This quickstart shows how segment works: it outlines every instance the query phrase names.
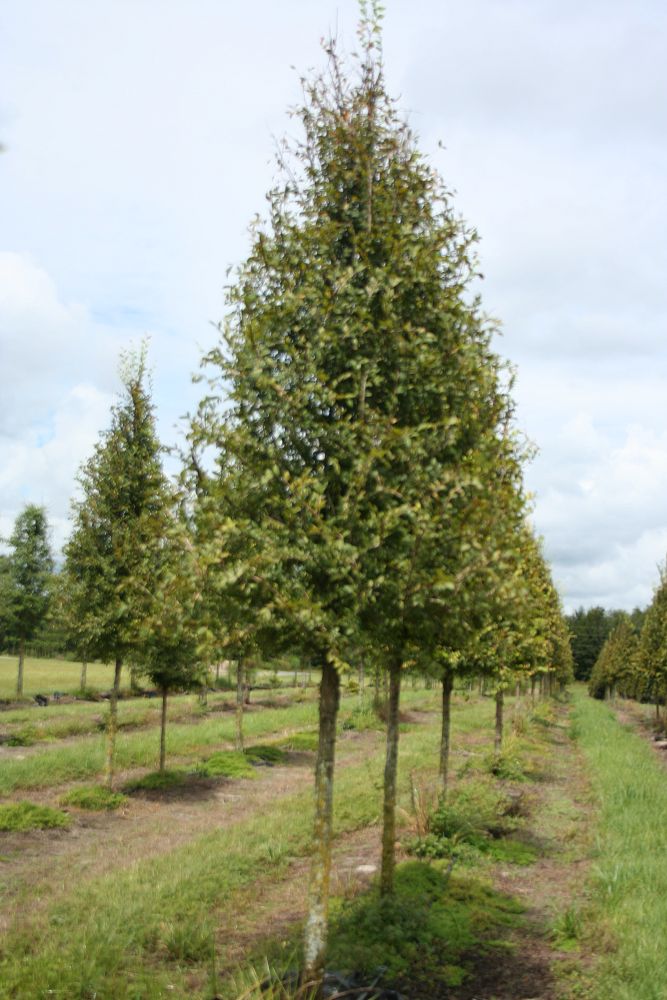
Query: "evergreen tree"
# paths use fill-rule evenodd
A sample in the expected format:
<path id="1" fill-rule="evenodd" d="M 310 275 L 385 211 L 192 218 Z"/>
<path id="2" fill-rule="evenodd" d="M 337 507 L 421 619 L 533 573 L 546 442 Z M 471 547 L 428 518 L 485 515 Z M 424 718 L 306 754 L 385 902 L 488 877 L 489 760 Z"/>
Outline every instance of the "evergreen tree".
<path id="1" fill-rule="evenodd" d="M 171 495 L 161 464 L 161 447 L 157 437 L 146 368 L 146 357 L 143 348 L 140 355 L 125 355 L 121 367 L 123 389 L 120 401 L 112 408 L 110 428 L 103 433 L 92 456 L 79 472 L 81 496 L 72 503 L 73 531 L 65 549 L 65 585 L 70 608 L 70 619 L 77 622 L 77 643 L 91 656 L 114 664 L 114 679 L 110 697 L 105 776 L 108 786 L 112 786 L 117 719 L 117 702 L 123 661 L 140 649 L 139 626 L 148 609 L 153 565 L 152 552 L 160 545 L 168 526 Z"/>
<path id="2" fill-rule="evenodd" d="M 18 515 L 9 543 L 10 549 L 8 583 L 8 628 L 18 641 L 19 653 L 16 693 L 18 698 L 23 695 L 25 644 L 31 639 L 46 617 L 50 603 L 53 560 L 48 541 L 48 525 L 44 508 L 30 504 Z"/>

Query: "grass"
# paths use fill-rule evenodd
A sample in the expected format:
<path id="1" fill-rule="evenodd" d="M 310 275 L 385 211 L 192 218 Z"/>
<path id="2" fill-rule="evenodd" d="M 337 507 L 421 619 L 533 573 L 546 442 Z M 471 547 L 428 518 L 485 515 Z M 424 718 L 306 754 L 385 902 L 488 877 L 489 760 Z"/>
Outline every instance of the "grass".
<path id="1" fill-rule="evenodd" d="M 62 806 L 69 806 L 90 811 L 104 811 L 115 810 L 127 802 L 127 797 L 120 793 L 114 792 L 103 786 L 88 786 L 74 789 L 61 797 L 60 802 Z"/>
<path id="2" fill-rule="evenodd" d="M 184 847 L 150 860 L 139 860 L 112 875 L 71 883 L 64 895 L 36 913 L 28 908 L 4 941 L 1 996 L 41 996 L 54 989 L 62 996 L 140 997 L 145 1000 L 166 996 L 207 996 L 192 989 L 188 969 L 195 962 L 206 964 L 201 955 L 212 953 L 211 925 L 218 925 L 248 891 L 254 894 L 261 879 L 274 880 L 286 872 L 292 858 L 304 857 L 309 853 L 312 815 L 312 790 L 309 785 L 303 792 L 271 801 L 269 843 L 266 814 L 256 815 L 192 840 Z M 365 760 L 341 769 L 336 777 L 335 833 L 339 834 L 377 822 L 381 812 L 381 784 L 384 748 L 381 736 L 376 737 Z M 408 804 L 410 771 L 434 769 L 437 764 L 438 735 L 435 727 L 423 727 L 402 737 L 400 794 L 404 804 Z M 492 708 L 487 704 L 469 707 L 469 712 L 489 725 Z M 225 938 L 217 939 L 218 962 L 224 959 Z"/>
<path id="3" fill-rule="evenodd" d="M 0 772 L 0 796 L 21 789 L 33 789 L 73 781 L 92 780 L 103 772 L 105 751 L 104 734 L 100 731 L 94 736 L 85 736 L 70 745 L 51 745 L 46 749 L 36 749 L 21 759 L 6 759 Z M 248 742 L 272 735 L 281 748 L 298 750 L 314 750 L 317 746 L 317 707 L 314 701 L 309 700 L 280 708 L 264 708 L 245 713 L 244 732 Z M 172 723 L 167 728 L 167 753 L 172 762 L 180 764 L 196 763 L 207 750 L 216 749 L 225 743 L 233 745 L 235 736 L 235 721 L 232 713 L 197 714 L 190 699 L 188 711 L 192 722 Z M 126 707 L 122 702 L 119 706 L 120 730 L 117 743 L 116 768 L 120 769 L 155 767 L 159 747 L 158 714 L 152 709 L 155 724 L 149 728 L 133 731 L 131 726 L 123 724 L 129 717 L 123 713 Z M 409 692 L 405 700 L 408 705 L 435 705 L 434 692 Z M 357 701 L 352 697 L 342 700 L 342 711 L 348 711 Z M 127 707 L 127 712 L 136 712 L 136 702 Z M 196 725 L 191 724 L 195 717 L 199 719 Z M 29 710 L 37 714 L 40 709 Z"/>
<path id="4" fill-rule="evenodd" d="M 36 829 L 61 828 L 67 827 L 70 823 L 70 819 L 67 814 L 57 809 L 24 801 L 24 802 L 4 804 L 0 805 L 0 832 L 21 832 Z"/>
<path id="5" fill-rule="evenodd" d="M 248 756 L 241 751 L 219 751 L 208 758 L 197 766 L 196 772 L 201 775 L 207 777 L 248 778 L 255 778 L 256 774 Z"/>
<path id="6" fill-rule="evenodd" d="M 667 980 L 667 955 L 661 930 L 667 923 L 667 776 L 647 742 L 621 726 L 609 708 L 579 691 L 576 695 L 572 733 L 585 754 L 599 806 L 598 840 L 592 880 L 593 901 L 585 915 L 583 937 L 598 944 L 602 953 L 590 988 L 593 998 L 612 997 L 616 1000 L 664 1000 Z"/>
<path id="7" fill-rule="evenodd" d="M 374 892 L 343 904 L 333 920 L 328 953 L 328 967 L 355 969 L 370 975 L 379 968 L 384 968 L 384 979 L 393 985 L 409 984 L 418 990 L 440 982 L 447 986 L 458 986 L 467 978 L 466 956 L 494 938 L 502 928 L 522 924 L 523 905 L 518 901 L 473 878 L 452 877 L 432 865 L 412 861 L 399 866 L 396 872 L 394 898 L 382 899 Z"/>
<path id="8" fill-rule="evenodd" d="M 56 691 L 63 693 L 73 693 L 79 689 L 81 669 L 80 663 L 59 659 L 53 659 L 26 657 L 24 663 L 24 697 L 31 697 L 39 693 L 50 696 Z M 11 699 L 15 697 L 18 657 L 0 655 L 0 698 Z M 90 688 L 108 690 L 113 684 L 114 666 L 97 663 L 89 663 L 87 669 L 87 683 Z M 129 671 L 123 671 L 123 687 L 129 687 Z"/>

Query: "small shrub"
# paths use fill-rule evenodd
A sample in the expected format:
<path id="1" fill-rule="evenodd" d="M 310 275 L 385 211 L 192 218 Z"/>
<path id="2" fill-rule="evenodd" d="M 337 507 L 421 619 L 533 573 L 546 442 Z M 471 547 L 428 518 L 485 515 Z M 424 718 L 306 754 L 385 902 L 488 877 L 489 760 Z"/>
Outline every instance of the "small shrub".
<path id="1" fill-rule="evenodd" d="M 180 786 L 185 782 L 187 776 L 185 770 L 166 770 L 164 771 L 152 772 L 140 778 L 127 783 L 124 787 L 124 791 L 128 792 L 143 791 L 161 791 Z"/>
<path id="2" fill-rule="evenodd" d="M 127 801 L 127 797 L 121 793 L 113 791 L 103 786 L 88 786 L 74 789 L 61 798 L 61 805 L 69 806 L 92 811 L 113 810 L 118 808 Z"/>
<path id="3" fill-rule="evenodd" d="M 487 755 L 485 759 L 485 768 L 489 773 L 502 780 L 518 782 L 526 780 L 526 772 L 523 757 L 523 747 L 521 741 L 517 735 L 512 732 L 506 739 L 500 751 Z"/>
<path id="4" fill-rule="evenodd" d="M 23 802 L 0 805 L 0 831 L 9 832 L 27 831 L 33 829 L 62 828 L 69 826 L 71 821 L 69 816 L 60 810 L 23 801 Z"/>
<path id="5" fill-rule="evenodd" d="M 240 751 L 218 751 L 197 766 L 196 773 L 200 775 L 213 778 L 217 777 L 238 778 L 255 777 L 255 773 L 247 755 Z"/>

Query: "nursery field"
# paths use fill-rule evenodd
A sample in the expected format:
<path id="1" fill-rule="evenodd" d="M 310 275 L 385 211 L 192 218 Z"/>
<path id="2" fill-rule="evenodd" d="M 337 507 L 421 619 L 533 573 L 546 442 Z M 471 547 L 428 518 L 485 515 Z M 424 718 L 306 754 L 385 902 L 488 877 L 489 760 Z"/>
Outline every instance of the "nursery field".
<path id="1" fill-rule="evenodd" d="M 24 695 L 31 696 L 38 694 L 52 696 L 53 692 L 70 693 L 76 691 L 80 687 L 81 664 L 61 659 L 54 659 L 26 657 L 24 668 Z M 18 656 L 0 655 L 0 699 L 9 699 L 15 696 Z M 93 688 L 105 691 L 109 689 L 113 683 L 113 665 L 90 663 L 87 667 L 87 685 Z M 129 687 L 129 673 L 122 679 Z"/>
<path id="2" fill-rule="evenodd" d="M 337 756 L 332 924 L 328 967 L 379 975 L 409 999 L 547 1000 L 578 997 L 653 1000 L 667 997 L 667 960 L 662 946 L 667 880 L 662 864 L 667 843 L 667 775 L 643 731 L 641 712 L 591 701 L 579 689 L 565 699 L 529 704 L 508 699 L 506 745 L 499 759 L 492 756 L 494 699 L 457 691 L 453 711 L 453 785 L 445 811 L 437 807 L 438 691 L 407 689 L 404 693 L 399 768 L 400 860 L 392 906 L 379 903 L 373 886 L 379 859 L 384 734 L 382 721 L 356 693 L 342 698 Z M 316 718 L 315 692 L 263 692 L 245 713 L 246 754 L 233 751 L 234 717 L 231 696 L 216 692 L 203 707 L 194 696 L 172 699 L 167 737 L 168 772 L 157 778 L 158 707 L 139 698 L 119 704 L 118 768 L 114 797 L 101 793 L 103 706 L 83 704 L 19 708 L 0 713 L 0 934 L 0 997 L 237 999 L 264 996 L 252 983 L 289 968 L 297 954 L 306 902 Z"/>

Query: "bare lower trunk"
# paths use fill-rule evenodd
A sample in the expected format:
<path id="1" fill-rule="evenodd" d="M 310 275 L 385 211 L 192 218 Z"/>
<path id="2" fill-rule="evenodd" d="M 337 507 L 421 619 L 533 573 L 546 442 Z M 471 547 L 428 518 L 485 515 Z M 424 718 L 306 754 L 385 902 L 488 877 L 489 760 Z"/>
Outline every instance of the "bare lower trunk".
<path id="1" fill-rule="evenodd" d="M 336 725 L 340 692 L 340 680 L 337 670 L 327 661 L 323 661 L 319 706 L 319 739 L 315 775 L 315 809 L 313 843 L 314 848 L 309 883 L 309 907 L 305 930 L 304 957 L 304 976 L 306 981 L 321 981 L 323 973 L 327 931 L 333 811 L 333 789 Z"/>
<path id="2" fill-rule="evenodd" d="M 534 707 L 535 701 L 536 678 L 533 674 L 531 677 L 531 702 Z"/>
<path id="3" fill-rule="evenodd" d="M 389 689 L 387 719 L 386 755 L 384 778 L 384 794 L 381 873 L 380 878 L 380 891 L 382 896 L 393 894 L 395 862 L 395 822 L 399 732 L 399 708 L 402 660 L 398 660 L 391 667 L 389 673 Z"/>
<path id="4" fill-rule="evenodd" d="M 504 694 L 502 690 L 498 690 L 496 693 L 495 706 L 496 704 L 495 717 L 495 726 L 494 749 L 495 753 L 499 754 L 502 748 L 503 734 L 503 722 Z"/>
<path id="5" fill-rule="evenodd" d="M 360 702 L 363 701 L 364 694 L 365 676 L 365 670 L 363 662 L 359 665 L 358 672 L 358 680 L 359 698 Z"/>
<path id="6" fill-rule="evenodd" d="M 166 750 L 166 734 L 167 712 L 167 702 L 168 692 L 166 687 L 163 687 L 162 692 L 161 720 L 160 741 L 159 771 L 163 772 L 165 768 Z"/>
<path id="7" fill-rule="evenodd" d="M 243 730 L 244 697 L 245 670 L 243 661 L 239 660 L 237 664 L 236 712 L 236 726 L 235 743 L 236 749 L 241 751 L 244 749 Z"/>
<path id="8" fill-rule="evenodd" d="M 453 687 L 453 673 L 449 669 L 442 677 L 442 721 L 439 768 L 441 791 L 442 797 L 446 797 L 448 782 L 451 723 L 451 699 Z"/>
<path id="9" fill-rule="evenodd" d="M 660 705 L 659 698 L 656 697 L 655 705 L 656 715 L 656 721 L 660 723 Z"/>
<path id="10" fill-rule="evenodd" d="M 107 727 L 107 735 L 106 756 L 104 777 L 106 786 L 110 789 L 113 787 L 114 765 L 115 750 L 117 727 L 117 703 L 120 684 L 120 680 L 122 664 L 122 660 L 118 657 L 115 662 L 114 679 L 110 695 L 109 710 L 109 717 Z"/>
<path id="11" fill-rule="evenodd" d="M 517 680 L 515 686 L 515 698 L 517 702 L 518 702 L 521 696 L 521 685 L 520 681 Z"/>
<path id="12" fill-rule="evenodd" d="M 87 662 L 84 658 L 81 665 L 80 680 L 80 690 L 83 691 L 85 690 L 87 682 Z"/>
<path id="13" fill-rule="evenodd" d="M 216 662 L 215 673 L 215 677 L 216 687 L 218 686 L 220 673 L 220 662 Z"/>
<path id="14" fill-rule="evenodd" d="M 138 686 L 136 679 L 136 669 L 133 665 L 130 669 L 130 687 L 132 692 L 136 691 Z"/>
<path id="15" fill-rule="evenodd" d="M 23 697 L 24 677 L 25 642 L 25 641 L 22 637 L 19 642 L 19 656 L 17 678 L 17 684 L 16 691 L 17 697 Z"/>

